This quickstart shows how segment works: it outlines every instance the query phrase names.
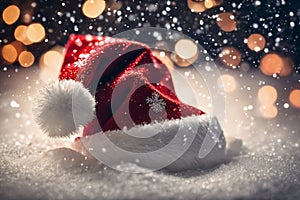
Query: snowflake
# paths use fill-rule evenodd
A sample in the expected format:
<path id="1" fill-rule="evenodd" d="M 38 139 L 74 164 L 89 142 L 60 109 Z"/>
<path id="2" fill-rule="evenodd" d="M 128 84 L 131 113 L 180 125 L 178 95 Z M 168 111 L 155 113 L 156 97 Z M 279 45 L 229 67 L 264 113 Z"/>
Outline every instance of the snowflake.
<path id="1" fill-rule="evenodd" d="M 88 54 L 81 54 L 80 53 L 79 58 L 76 62 L 74 62 L 75 67 L 80 67 L 78 68 L 85 66 L 87 63 L 87 59 L 88 59 L 90 55 Z"/>
<path id="2" fill-rule="evenodd" d="M 161 110 L 165 109 L 166 103 L 164 100 L 159 98 L 161 96 L 157 93 L 155 92 L 153 93 L 152 93 L 151 97 L 147 97 L 146 99 L 146 103 L 149 105 L 150 109 L 157 113 L 163 111 Z"/>
<path id="3" fill-rule="evenodd" d="M 74 61 L 74 66 L 77 67 L 81 68 L 82 67 L 86 65 L 87 63 L 87 59 L 78 59 L 75 63 Z"/>

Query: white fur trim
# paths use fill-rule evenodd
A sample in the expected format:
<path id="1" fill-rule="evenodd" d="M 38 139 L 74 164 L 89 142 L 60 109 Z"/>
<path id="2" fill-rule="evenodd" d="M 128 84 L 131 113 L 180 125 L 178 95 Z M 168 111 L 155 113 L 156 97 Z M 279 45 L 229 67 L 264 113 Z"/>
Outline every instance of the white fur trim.
<path id="1" fill-rule="evenodd" d="M 84 145 L 95 158 L 111 167 L 116 167 L 123 163 L 134 163 L 142 167 L 154 170 L 164 168 L 171 171 L 178 171 L 190 169 L 200 168 L 204 169 L 209 168 L 224 161 L 225 157 L 225 150 L 226 144 L 222 129 L 219 124 L 217 118 L 207 115 L 185 117 L 185 118 L 173 120 L 167 120 L 163 122 L 156 122 L 146 125 L 137 126 L 127 130 L 126 129 L 94 134 L 94 135 L 82 138 L 82 142 Z M 139 132 L 143 137 L 132 137 L 138 135 Z M 144 135 L 154 136 L 146 139 Z M 153 132 L 157 133 L 156 136 Z"/>
<path id="2" fill-rule="evenodd" d="M 71 134 L 81 125 L 85 125 L 94 118 L 94 114 L 95 100 L 87 89 L 83 86 L 81 82 L 76 81 L 72 80 L 63 80 L 61 81 L 56 81 L 47 85 L 40 93 L 36 100 L 36 106 L 34 110 L 37 123 L 40 125 L 41 129 L 45 131 L 50 137 L 60 137 L 67 136 Z"/>

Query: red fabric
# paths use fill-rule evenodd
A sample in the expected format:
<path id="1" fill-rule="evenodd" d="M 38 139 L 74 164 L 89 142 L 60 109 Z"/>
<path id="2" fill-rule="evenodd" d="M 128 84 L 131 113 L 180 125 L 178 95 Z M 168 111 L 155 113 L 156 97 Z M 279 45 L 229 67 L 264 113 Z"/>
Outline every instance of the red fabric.
<path id="1" fill-rule="evenodd" d="M 91 122 L 85 126 L 83 136 L 94 134 L 102 130 L 103 131 L 121 129 L 126 126 L 128 128 L 136 125 L 149 124 L 155 120 L 160 121 L 168 119 L 177 119 L 192 115 L 200 115 L 205 113 L 198 109 L 183 103 L 177 98 L 170 73 L 167 68 L 161 61 L 154 57 L 150 48 L 143 44 L 131 41 L 106 37 L 75 35 L 71 35 L 66 48 L 66 55 L 59 79 L 72 79 L 80 81 L 88 88 L 95 97 L 96 103 L 96 118 Z M 156 109 L 147 99 L 158 100 L 161 106 Z"/>

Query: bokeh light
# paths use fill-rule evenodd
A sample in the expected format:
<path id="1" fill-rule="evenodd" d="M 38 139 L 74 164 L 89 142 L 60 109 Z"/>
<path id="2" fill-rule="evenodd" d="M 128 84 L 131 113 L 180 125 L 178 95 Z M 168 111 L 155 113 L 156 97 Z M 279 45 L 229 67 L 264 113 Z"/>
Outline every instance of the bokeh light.
<path id="1" fill-rule="evenodd" d="M 9 63 L 12 63 L 16 61 L 18 54 L 16 49 L 13 45 L 9 44 L 4 46 L 3 47 L 1 51 L 3 59 Z"/>
<path id="2" fill-rule="evenodd" d="M 27 29 L 28 27 L 24 25 L 20 25 L 15 29 L 14 34 L 15 39 L 21 42 L 26 45 L 29 45 L 33 43 L 32 40 L 31 42 L 27 36 Z"/>
<path id="3" fill-rule="evenodd" d="M 300 91 L 299 89 L 294 89 L 290 94 L 289 96 L 289 100 L 291 104 L 295 107 L 300 109 Z"/>
<path id="4" fill-rule="evenodd" d="M 17 52 L 17 54 L 18 56 L 21 52 L 26 50 L 26 46 L 21 42 L 17 41 L 14 41 L 9 44 L 13 45 Z"/>
<path id="5" fill-rule="evenodd" d="M 192 40 L 186 39 L 180 39 L 175 45 L 174 49 L 177 55 L 184 59 L 188 60 L 194 57 L 198 54 L 198 50 L 196 45 Z"/>
<path id="6" fill-rule="evenodd" d="M 175 53 L 173 53 L 171 57 L 174 62 L 176 62 L 176 64 L 182 67 L 186 67 L 190 65 L 197 60 L 198 56 L 198 50 L 197 46 L 192 40 L 186 39 L 182 39 L 178 41 L 177 41 L 174 48 Z"/>
<path id="7" fill-rule="evenodd" d="M 83 4 L 82 9 L 82 11 L 85 16 L 89 18 L 95 18 L 102 14 L 106 6 L 106 4 L 104 0 L 88 0 Z"/>
<path id="8" fill-rule="evenodd" d="M 215 5 L 213 0 L 205 0 L 204 3 L 205 7 L 208 9 L 212 8 L 214 5 Z"/>
<path id="9" fill-rule="evenodd" d="M 272 105 L 261 105 L 259 109 L 262 116 L 263 117 L 269 119 L 275 118 L 277 116 L 278 112 L 278 110 L 276 106 Z"/>
<path id="10" fill-rule="evenodd" d="M 217 24 L 220 28 L 222 30 L 226 32 L 231 32 L 235 30 L 236 28 L 236 22 L 235 17 L 232 13 L 228 12 L 224 12 L 226 13 L 220 13 L 217 18 Z"/>
<path id="11" fill-rule="evenodd" d="M 18 19 L 20 15 L 20 9 L 15 5 L 11 5 L 6 8 L 5 9 L 2 14 L 3 21 L 7 24 L 10 25 L 16 22 Z"/>
<path id="12" fill-rule="evenodd" d="M 27 36 L 30 41 L 35 43 L 39 42 L 43 40 L 45 36 L 45 31 L 44 26 L 39 23 L 32 23 L 34 24 L 30 24 L 27 29 Z"/>
<path id="13" fill-rule="evenodd" d="M 225 75 L 221 75 L 219 81 L 220 85 L 221 83 L 223 87 L 225 92 L 229 93 L 235 91 L 235 90 L 237 86 L 236 82 L 233 76 L 232 76 L 228 74 L 223 74 Z"/>
<path id="14" fill-rule="evenodd" d="M 60 46 L 55 46 L 50 50 L 46 52 L 41 56 L 39 61 L 40 71 L 39 76 L 42 81 L 46 82 L 51 80 L 55 80 L 58 78 L 63 62 L 64 57 L 63 50 L 64 48 Z"/>
<path id="15" fill-rule="evenodd" d="M 22 18 L 22 20 L 23 22 L 28 24 L 32 21 L 32 17 L 31 14 L 27 13 L 25 13 Z"/>
<path id="16" fill-rule="evenodd" d="M 240 52 L 235 48 L 233 47 L 224 47 L 219 55 L 221 62 L 225 65 L 229 67 L 236 68 L 240 64 L 242 59 L 241 56 Z"/>
<path id="17" fill-rule="evenodd" d="M 268 75 L 279 74 L 281 71 L 283 67 L 283 59 L 278 55 L 274 53 L 270 53 L 268 54 L 267 54 L 261 59 L 260 66 L 261 71 L 266 75 Z"/>
<path id="18" fill-rule="evenodd" d="M 277 99 L 277 91 L 273 86 L 269 85 L 264 85 L 266 86 L 261 87 L 258 92 L 258 100 L 259 100 L 261 104 L 266 105 L 273 105 Z"/>
<path id="19" fill-rule="evenodd" d="M 255 33 L 257 34 L 252 34 L 248 37 L 248 41 L 247 44 L 250 49 L 256 52 L 258 52 L 264 49 L 265 47 L 266 41 L 264 37 L 260 34 L 259 34 Z"/>
<path id="20" fill-rule="evenodd" d="M 56 68 L 62 65 L 63 61 L 63 57 L 59 52 L 51 50 L 52 51 L 48 51 L 44 56 L 44 60 L 43 58 L 45 64 L 50 67 L 54 67 Z"/>
<path id="21" fill-rule="evenodd" d="M 203 12 L 207 9 L 206 8 L 204 4 L 204 2 L 198 1 L 200 2 L 196 2 L 192 0 L 187 0 L 188 5 L 189 9 L 193 12 Z"/>
<path id="22" fill-rule="evenodd" d="M 18 58 L 19 64 L 23 67 L 30 67 L 34 62 L 35 58 L 33 54 L 31 52 L 27 51 L 23 51 L 19 56 Z"/>

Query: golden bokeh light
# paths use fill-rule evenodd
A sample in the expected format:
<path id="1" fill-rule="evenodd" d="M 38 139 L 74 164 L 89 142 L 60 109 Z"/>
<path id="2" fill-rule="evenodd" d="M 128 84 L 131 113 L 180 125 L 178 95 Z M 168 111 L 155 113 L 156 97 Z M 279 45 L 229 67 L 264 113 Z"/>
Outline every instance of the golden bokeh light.
<path id="1" fill-rule="evenodd" d="M 252 34 L 248 37 L 248 41 L 247 44 L 249 48 L 250 49 L 256 52 L 258 52 L 264 49 L 265 47 L 266 41 L 264 37 L 260 34 L 254 33 L 256 34 Z"/>
<path id="2" fill-rule="evenodd" d="M 193 12 L 203 12 L 207 9 L 206 8 L 204 4 L 204 2 L 196 2 L 192 0 L 187 0 L 188 6 L 189 9 Z"/>
<path id="3" fill-rule="evenodd" d="M 13 45 L 9 44 L 4 46 L 3 47 L 1 51 L 3 59 L 9 63 L 12 63 L 16 61 L 18 54 L 16 49 Z"/>
<path id="4" fill-rule="evenodd" d="M 213 0 L 205 0 L 204 3 L 205 7 L 208 9 L 212 8 L 215 4 Z"/>
<path id="5" fill-rule="evenodd" d="M 4 10 L 2 14 L 3 21 L 7 24 L 10 25 L 16 22 L 18 19 L 20 15 L 20 9 L 15 5 L 11 5 L 4 9 Z"/>
<path id="6" fill-rule="evenodd" d="M 224 47 L 219 55 L 221 62 L 225 65 L 229 67 L 236 68 L 241 63 L 242 59 L 240 52 L 235 48 L 233 47 Z"/>
<path id="7" fill-rule="evenodd" d="M 29 45 L 33 43 L 32 40 L 31 42 L 27 36 L 27 29 L 28 27 L 24 25 L 20 25 L 15 29 L 14 34 L 15 39 L 21 42 L 26 45 Z"/>
<path id="8" fill-rule="evenodd" d="M 228 12 L 224 12 L 226 13 L 220 13 L 217 18 L 217 24 L 220 28 L 222 30 L 226 32 L 231 32 L 235 30 L 236 28 L 236 22 L 235 17 L 232 13 Z"/>
<path id="9" fill-rule="evenodd" d="M 278 112 L 278 110 L 276 106 L 272 105 L 261 105 L 259 109 L 262 116 L 263 117 L 269 119 L 275 118 L 277 116 Z"/>
<path id="10" fill-rule="evenodd" d="M 194 57 L 198 54 L 198 50 L 197 46 L 192 40 L 186 39 L 180 39 L 175 45 L 174 49 L 177 55 L 184 59 L 188 60 Z"/>
<path id="11" fill-rule="evenodd" d="M 266 75 L 268 75 L 279 74 L 281 71 L 283 67 L 284 63 L 283 64 L 283 59 L 278 55 L 274 53 L 270 53 L 268 54 L 267 54 L 261 59 L 260 66 L 261 71 Z"/>
<path id="12" fill-rule="evenodd" d="M 186 39 L 182 39 L 178 41 L 177 41 L 174 48 L 175 53 L 172 54 L 171 57 L 174 62 L 176 62 L 176 64 L 182 67 L 186 67 L 191 65 L 191 64 L 197 60 L 198 56 L 199 55 L 197 46 L 192 40 Z"/>
<path id="13" fill-rule="evenodd" d="M 53 68 L 60 68 L 62 66 L 63 62 L 63 55 L 57 51 L 53 50 L 51 50 L 47 52 L 43 55 L 43 57 L 42 61 L 44 65 L 40 65 L 42 66 L 45 66 Z"/>
<path id="14" fill-rule="evenodd" d="M 85 1 L 82 7 L 82 11 L 85 16 L 89 18 L 95 18 L 101 15 L 103 12 L 106 6 L 106 4 L 104 0 L 89 0 Z"/>
<path id="15" fill-rule="evenodd" d="M 294 89 L 290 94 L 289 96 L 289 100 L 291 104 L 295 107 L 300 109 L 300 91 L 299 89 Z"/>
<path id="16" fill-rule="evenodd" d="M 173 70 L 174 68 L 174 64 L 173 62 L 168 55 L 165 55 L 167 54 L 163 51 L 153 51 L 153 55 L 157 58 L 164 64 L 168 67 L 169 70 Z"/>
<path id="17" fill-rule="evenodd" d="M 26 39 L 27 35 L 27 26 L 23 25 L 20 25 L 15 29 L 14 34 L 15 39 L 22 42 L 22 41 Z"/>
<path id="18" fill-rule="evenodd" d="M 219 83 L 222 84 L 223 87 L 225 92 L 229 93 L 235 91 L 235 90 L 237 86 L 236 82 L 233 76 L 232 76 L 228 74 L 223 74 L 225 75 L 221 75 L 219 79 Z"/>
<path id="19" fill-rule="evenodd" d="M 273 105 L 277 99 L 277 91 L 273 86 L 269 85 L 264 85 L 266 86 L 261 87 L 258 92 L 258 99 L 262 105 Z"/>
<path id="20" fill-rule="evenodd" d="M 39 76 L 42 81 L 46 82 L 52 80 L 56 80 L 58 77 L 63 63 L 64 57 L 63 50 L 64 48 L 60 46 L 55 46 L 50 50 L 44 53 L 40 58 L 39 63 L 40 69 Z"/>
<path id="21" fill-rule="evenodd" d="M 23 53 L 22 51 L 18 58 L 19 64 L 23 67 L 30 67 L 34 62 L 35 58 L 33 54 L 31 52 L 27 51 L 23 51 Z"/>
<path id="22" fill-rule="evenodd" d="M 27 29 L 27 33 L 26 31 L 27 36 L 30 41 L 35 43 L 39 42 L 43 40 L 45 36 L 45 30 L 42 24 L 38 23 L 32 23 L 34 24 L 30 24 Z"/>

